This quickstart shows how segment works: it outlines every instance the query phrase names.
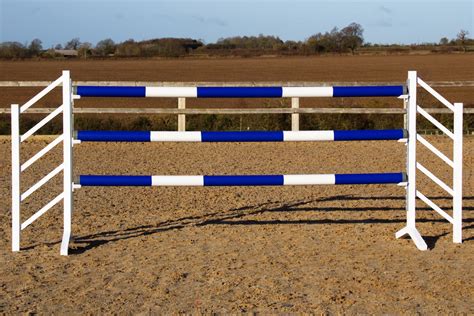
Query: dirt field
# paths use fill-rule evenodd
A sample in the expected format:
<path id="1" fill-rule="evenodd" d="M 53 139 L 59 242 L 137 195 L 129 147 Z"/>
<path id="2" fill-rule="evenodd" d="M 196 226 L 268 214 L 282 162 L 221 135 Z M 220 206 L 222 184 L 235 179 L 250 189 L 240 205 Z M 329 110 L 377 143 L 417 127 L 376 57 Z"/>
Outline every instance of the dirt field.
<path id="1" fill-rule="evenodd" d="M 404 190 L 396 185 L 228 188 L 82 188 L 76 192 L 71 256 L 59 257 L 61 207 L 55 207 L 24 231 L 21 253 L 10 253 L 10 147 L 8 138 L 0 139 L 0 207 L 3 211 L 0 220 L 0 312 L 9 314 L 28 313 L 54 314 L 207 313 L 253 312 L 268 313 L 286 313 L 305 312 L 337 314 L 474 314 L 473 270 L 474 250 L 474 138 L 466 136 L 464 152 L 464 241 L 462 245 L 453 244 L 449 225 L 438 215 L 420 202 L 418 216 L 419 229 L 429 245 L 430 251 L 419 252 L 409 239 L 395 240 L 394 233 L 405 225 Z M 76 174 L 214 174 L 396 172 L 404 169 L 404 145 L 396 142 L 357 142 L 353 143 L 167 144 L 81 144 L 75 148 Z M 57 165 L 61 155 L 59 151 L 50 154 L 25 174 L 25 188 Z M 54 182 L 33 195 L 22 215 L 23 220 L 56 194 L 60 183 Z M 450 206 L 447 194 L 435 188 L 429 180 L 420 175 L 420 190 L 447 210 Z M 449 183 L 450 174 L 441 161 L 421 151 L 420 162 Z M 25 159 L 45 145 L 45 138 L 36 138 L 25 145 Z M 446 138 L 428 138 L 448 155 L 451 147 Z"/>
<path id="2" fill-rule="evenodd" d="M 215 82 L 250 81 L 260 82 L 265 81 L 308 81 L 331 82 L 406 82 L 407 70 L 417 70 L 420 76 L 427 81 L 459 81 L 474 80 L 474 54 L 449 54 L 445 55 L 358 56 L 293 57 L 283 58 L 253 58 L 177 59 L 110 60 L 24 61 L 0 61 L 0 81 L 9 80 L 53 80 L 59 76 L 62 70 L 69 69 L 74 80 L 170 81 L 181 82 L 209 81 Z M 78 101 L 77 107 L 177 107 L 177 101 L 173 99 L 122 99 L 101 100 L 91 99 Z M 387 99 L 377 102 L 373 99 L 361 98 L 349 99 L 307 98 L 302 100 L 301 106 L 342 106 L 401 107 L 399 100 Z M 224 100 L 189 100 L 187 107 L 261 107 L 269 102 L 261 99 L 230 99 Z M 0 107 L 9 107 L 11 103 L 20 103 L 25 102 L 40 89 L 21 88 L 0 88 Z M 443 95 L 454 102 L 464 102 L 466 107 L 474 106 L 474 87 L 454 87 L 452 88 L 437 88 Z M 55 107 L 59 93 L 54 98 L 46 98 L 40 106 Z M 430 98 L 424 98 L 426 105 L 435 106 L 436 102 Z M 277 105 L 279 101 L 271 105 Z"/>
<path id="3" fill-rule="evenodd" d="M 211 81 L 220 82 L 243 81 L 376 81 L 405 81 L 407 70 L 417 70 L 421 76 L 434 81 L 465 80 L 473 80 L 472 65 L 474 54 L 442 54 L 436 55 L 347 56 L 300 57 L 274 58 L 227 58 L 205 59 L 153 59 L 131 60 L 86 60 L 44 61 L 0 61 L 0 80 L 49 80 L 59 75 L 62 70 L 67 69 L 71 70 L 75 80 L 120 80 L 143 81 Z"/>

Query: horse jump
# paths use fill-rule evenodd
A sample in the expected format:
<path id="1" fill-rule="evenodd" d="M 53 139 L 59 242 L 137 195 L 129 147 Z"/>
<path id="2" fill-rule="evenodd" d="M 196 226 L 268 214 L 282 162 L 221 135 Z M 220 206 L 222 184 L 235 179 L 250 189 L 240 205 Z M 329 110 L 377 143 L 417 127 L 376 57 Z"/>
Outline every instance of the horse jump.
<path id="1" fill-rule="evenodd" d="M 21 107 L 15 104 L 11 108 L 12 134 L 12 251 L 20 251 L 20 232 L 63 199 L 64 226 L 60 254 L 67 255 L 71 231 L 73 192 L 83 186 L 270 186 L 293 185 L 394 184 L 406 187 L 406 203 L 407 215 L 406 226 L 396 233 L 397 238 L 407 234 L 411 237 L 418 249 L 425 251 L 428 247 L 416 227 L 416 198 L 421 199 L 453 225 L 453 242 L 462 243 L 462 123 L 463 103 L 451 103 L 430 87 L 413 71 L 408 72 L 407 85 L 388 86 L 283 87 L 145 87 L 73 86 L 69 71 L 63 71 L 63 75 Z M 297 97 L 394 97 L 401 98 L 407 111 L 407 129 L 382 130 L 284 131 L 167 132 L 159 131 L 74 131 L 72 117 L 74 100 L 86 97 L 160 97 L 183 98 L 274 98 Z M 177 176 L 155 175 L 83 175 L 73 176 L 73 144 L 84 142 L 276 142 L 299 141 L 370 141 L 406 141 L 407 159 L 406 170 L 392 173 L 316 174 L 284 175 L 187 175 Z M 20 163 L 20 144 L 61 113 L 63 117 L 63 133 L 23 164 Z M 24 113 L 41 98 L 61 84 L 63 92 L 62 104 L 23 135 L 19 131 L 20 114 Z M 63 162 L 26 191 L 20 192 L 21 173 L 59 143 L 63 143 Z M 20 205 L 28 197 L 60 172 L 63 172 L 63 191 L 23 223 L 20 219 Z M 417 133 L 416 121 L 417 113 L 427 119 L 453 140 L 453 159 L 448 157 Z M 449 130 L 417 104 L 417 86 L 426 90 L 454 113 L 454 130 Z M 418 190 L 416 186 L 416 173 L 418 169 L 452 196 L 453 202 L 452 216 L 448 214 Z M 448 186 L 416 160 L 416 149 L 418 141 L 453 169 L 453 187 Z"/>

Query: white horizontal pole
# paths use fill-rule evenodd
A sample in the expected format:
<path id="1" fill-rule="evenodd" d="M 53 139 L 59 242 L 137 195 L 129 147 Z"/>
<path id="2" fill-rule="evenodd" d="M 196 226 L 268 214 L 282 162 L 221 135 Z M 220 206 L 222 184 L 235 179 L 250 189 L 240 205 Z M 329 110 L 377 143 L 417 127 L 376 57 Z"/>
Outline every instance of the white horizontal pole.
<path id="1" fill-rule="evenodd" d="M 31 187 L 25 192 L 21 195 L 21 201 L 25 200 L 25 199 L 42 186 L 52 178 L 64 169 L 64 164 L 61 164 L 49 173 L 39 181 Z"/>
<path id="2" fill-rule="evenodd" d="M 282 87 L 282 97 L 332 97 L 333 95 L 333 88 L 332 86 L 330 87 Z"/>
<path id="3" fill-rule="evenodd" d="M 442 188 L 453 197 L 454 193 L 453 189 L 437 177 L 431 172 L 426 168 L 418 162 L 417 163 L 417 168 L 428 177 Z"/>
<path id="4" fill-rule="evenodd" d="M 445 162 L 452 168 L 454 168 L 454 162 L 445 155 L 434 146 L 430 143 L 423 137 L 419 134 L 417 134 L 417 140 L 427 148 L 435 154 Z"/>
<path id="5" fill-rule="evenodd" d="M 154 131 L 150 131 L 150 141 L 155 142 L 201 142 L 202 140 L 201 136 L 201 132 L 195 131 L 184 132 L 176 131 L 178 132 L 170 131 L 159 131 L 161 132 Z"/>
<path id="6" fill-rule="evenodd" d="M 188 97 L 197 97 L 197 88 L 195 87 L 146 87 L 146 97 L 174 97 L 179 96 L 183 98 Z"/>
<path id="7" fill-rule="evenodd" d="M 21 136 L 20 141 L 22 142 L 32 135 L 55 117 L 62 112 L 63 108 L 62 104 L 54 111 L 48 115 L 44 118 L 28 131 L 24 134 Z"/>
<path id="8" fill-rule="evenodd" d="M 152 186 L 204 186 L 204 180 L 203 176 L 152 176 Z"/>
<path id="9" fill-rule="evenodd" d="M 451 103 L 437 92 L 421 79 L 419 77 L 417 80 L 418 84 L 422 87 L 437 99 L 452 111 L 454 112 L 454 105 Z"/>
<path id="10" fill-rule="evenodd" d="M 284 185 L 322 185 L 327 184 L 331 185 L 336 183 L 336 178 L 334 174 L 314 174 L 312 175 L 284 175 Z"/>
<path id="11" fill-rule="evenodd" d="M 62 76 L 61 76 L 31 99 L 20 108 L 20 113 L 24 112 L 34 104 L 47 94 L 56 87 L 62 83 Z"/>
<path id="12" fill-rule="evenodd" d="M 283 133 L 284 141 L 333 141 L 334 139 L 334 131 L 284 131 Z"/>
<path id="13" fill-rule="evenodd" d="M 31 217 L 21 224 L 21 230 L 25 229 L 28 226 L 41 216 L 60 201 L 63 198 L 64 194 L 62 191 L 60 194 L 48 203 Z"/>
<path id="14" fill-rule="evenodd" d="M 416 194 L 418 198 L 419 198 L 429 206 L 443 217 L 452 224 L 454 223 L 453 218 L 428 198 L 419 191 L 417 189 Z"/>
<path id="15" fill-rule="evenodd" d="M 417 112 L 421 114 L 423 116 L 452 139 L 454 140 L 454 134 L 437 120 L 418 105 L 417 108 Z"/>
<path id="16" fill-rule="evenodd" d="M 24 171 L 35 162 L 40 158 L 43 156 L 63 140 L 63 135 L 59 135 L 55 140 L 50 143 L 36 154 L 23 164 L 21 165 L 21 169 L 22 173 Z"/>

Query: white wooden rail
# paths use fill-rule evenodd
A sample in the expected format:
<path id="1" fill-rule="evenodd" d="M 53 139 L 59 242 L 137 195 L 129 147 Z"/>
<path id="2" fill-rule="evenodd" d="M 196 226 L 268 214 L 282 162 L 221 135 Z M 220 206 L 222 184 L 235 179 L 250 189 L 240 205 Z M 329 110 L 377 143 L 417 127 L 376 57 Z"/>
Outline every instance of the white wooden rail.
<path id="1" fill-rule="evenodd" d="M 404 82 L 369 82 L 365 81 L 345 82 L 338 82 L 294 81 L 270 81 L 266 82 L 262 81 L 256 82 L 213 82 L 205 81 L 183 82 L 151 81 L 74 81 L 72 85 L 109 86 L 160 86 L 173 87 L 196 86 L 281 86 L 297 86 L 301 87 L 310 86 L 356 86 L 379 85 L 401 85 L 406 83 Z M 54 82 L 52 81 L 0 81 L 0 87 L 45 87 Z M 474 81 L 428 81 L 427 84 L 431 87 L 474 87 Z"/>
<path id="2" fill-rule="evenodd" d="M 291 98 L 291 108 L 247 108 L 243 109 L 235 108 L 231 109 L 213 108 L 186 109 L 186 98 L 178 98 L 177 108 L 142 108 L 138 107 L 118 108 L 111 107 L 93 108 L 73 108 L 74 113 L 83 114 L 163 114 L 178 115 L 178 131 L 185 131 L 186 121 L 186 115 L 201 114 L 291 114 L 291 131 L 298 131 L 300 124 L 300 114 L 406 114 L 406 110 L 397 108 L 300 108 L 300 103 L 299 98 Z M 381 85 L 388 83 L 372 82 L 285 82 L 280 81 L 264 82 L 162 82 L 136 81 L 74 81 L 73 85 L 110 86 L 167 86 L 171 87 L 192 86 L 303 86 L 350 86 Z M 44 87 L 49 85 L 53 82 L 47 81 L 0 81 L 0 87 Z M 436 81 L 428 83 L 432 87 L 474 87 L 474 81 Z M 28 112 L 31 114 L 50 114 L 53 110 L 49 108 L 36 108 Z M 449 109 L 441 108 L 425 108 L 426 112 L 435 114 L 446 113 L 450 113 Z M 0 114 L 10 114 L 10 108 L 0 108 Z M 469 114 L 474 113 L 474 109 L 464 109 L 464 113 Z M 404 84 L 399 82 L 393 82 L 389 84 Z"/>

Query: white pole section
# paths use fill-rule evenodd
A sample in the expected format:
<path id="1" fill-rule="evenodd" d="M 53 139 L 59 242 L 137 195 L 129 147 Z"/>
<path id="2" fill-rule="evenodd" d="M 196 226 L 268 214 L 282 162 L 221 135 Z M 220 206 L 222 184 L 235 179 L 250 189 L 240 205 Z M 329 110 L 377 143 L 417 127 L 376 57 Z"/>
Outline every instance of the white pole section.
<path id="1" fill-rule="evenodd" d="M 62 87 L 63 95 L 63 157 L 64 169 L 63 173 L 64 177 L 63 189 L 64 197 L 63 201 L 64 211 L 64 227 L 60 253 L 62 255 L 68 255 L 68 249 L 71 232 L 71 226 L 73 202 L 72 193 L 72 132 L 73 128 L 72 123 L 72 86 L 69 71 L 63 71 L 63 89 Z"/>
<path id="2" fill-rule="evenodd" d="M 454 222 L 453 229 L 453 243 L 462 243 L 462 168 L 463 160 L 462 162 L 463 148 L 463 103 L 454 103 L 454 133 L 453 156 L 454 163 L 453 174 L 453 189 L 454 193 L 453 198 L 453 218 Z"/>
<path id="3" fill-rule="evenodd" d="M 299 131 L 299 119 L 300 115 L 298 113 L 294 113 L 291 115 L 291 119 L 292 131 Z M 294 110 L 295 109 L 299 108 L 299 98 L 295 97 L 291 98 L 291 106 Z"/>
<path id="4" fill-rule="evenodd" d="M 12 148 L 11 146 L 12 154 L 12 251 L 20 251 L 20 233 L 21 229 L 20 222 L 20 204 L 21 200 L 20 191 L 20 133 L 19 126 L 20 110 L 18 104 L 11 104 L 11 140 Z"/>
<path id="5" fill-rule="evenodd" d="M 185 131 L 186 129 L 186 121 L 185 114 L 178 114 L 178 131 Z M 186 107 L 186 99 L 184 98 L 178 98 L 178 109 L 185 109 Z"/>
<path id="6" fill-rule="evenodd" d="M 407 228 L 415 228 L 416 220 L 416 141 L 417 129 L 416 125 L 417 107 L 417 71 L 408 71 L 408 88 L 409 92 L 408 99 L 408 109 L 407 113 L 408 125 L 407 160 L 407 171 L 408 179 L 406 208 L 407 206 Z"/>

